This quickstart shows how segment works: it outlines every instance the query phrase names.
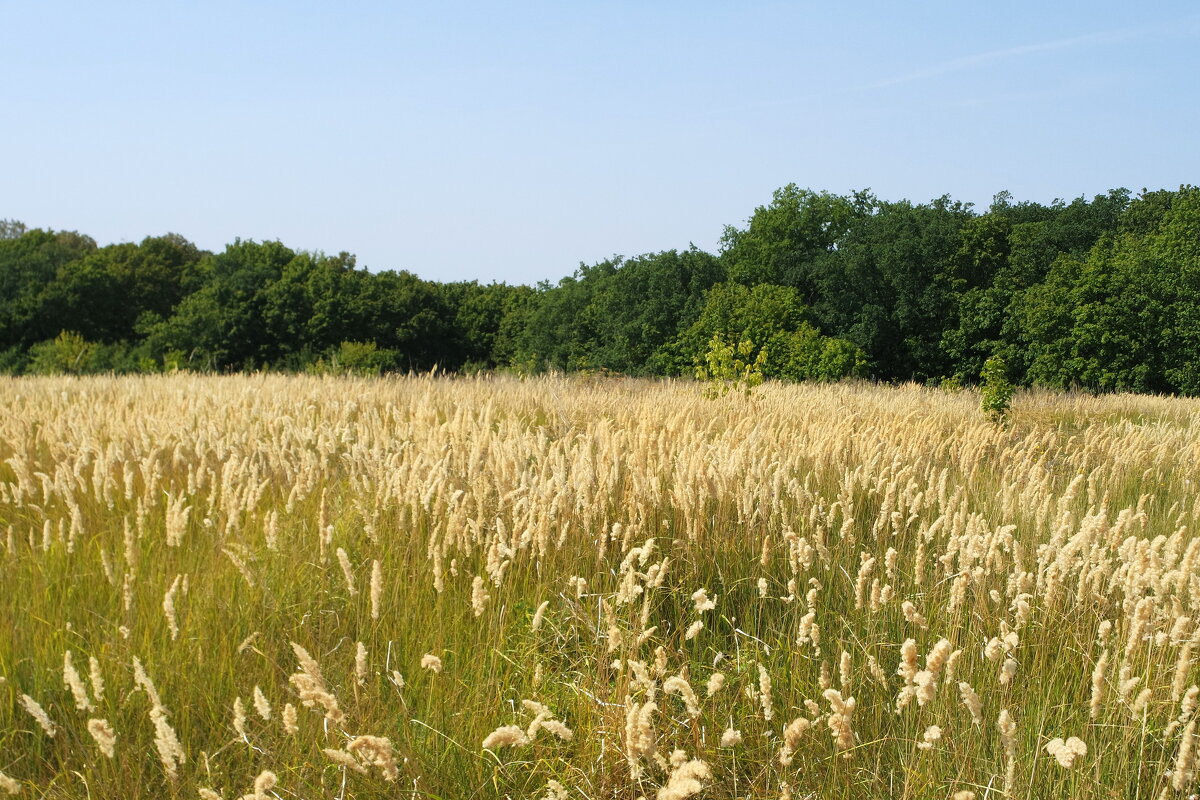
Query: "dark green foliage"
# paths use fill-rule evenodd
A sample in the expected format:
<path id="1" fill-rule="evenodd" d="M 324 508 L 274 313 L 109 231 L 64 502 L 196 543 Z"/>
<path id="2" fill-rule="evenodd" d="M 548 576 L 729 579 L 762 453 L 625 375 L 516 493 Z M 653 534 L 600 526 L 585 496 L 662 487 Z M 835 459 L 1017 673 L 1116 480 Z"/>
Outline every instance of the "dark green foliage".
<path id="1" fill-rule="evenodd" d="M 764 377 L 786 380 L 833 380 L 848 376 L 972 384 L 999 357 L 1012 384 L 1200 394 L 1200 190 L 1193 187 L 1131 194 L 1126 190 L 1046 205 L 1017 201 L 1002 191 L 983 214 L 946 196 L 927 203 L 879 201 L 866 191 L 844 196 L 789 185 L 751 215 L 744 228 L 726 227 L 719 256 L 690 247 L 582 266 L 568 278 L 534 287 L 430 282 L 404 271 L 371 272 L 358 268 L 352 255 L 296 252 L 279 242 L 236 241 L 217 254 L 203 252 L 175 233 L 102 248 L 78 233 L 31 230 L 19 222 L 0 220 L 0 373 L 281 369 L 368 373 L 416 370 L 581 370 L 643 375 L 691 375 L 712 351 L 712 342 L 739 349 L 747 341 Z"/>
<path id="2" fill-rule="evenodd" d="M 806 303 L 813 303 L 819 291 L 820 275 L 819 256 L 834 251 L 844 236 L 875 208 L 877 202 L 869 193 L 861 192 L 847 198 L 825 192 L 818 193 L 789 184 L 775 192 L 770 206 L 756 208 L 744 231 L 728 225 L 722 238 L 722 257 L 730 280 L 747 285 L 767 283 L 789 286 L 798 289 Z"/>
<path id="3" fill-rule="evenodd" d="M 874 376 L 888 379 L 924 379 L 946 374 L 950 365 L 941 341 L 945 332 L 956 324 L 958 292 L 963 283 L 956 258 L 960 245 L 960 228 L 973 218 L 968 207 L 943 197 L 929 204 L 873 202 L 827 253 L 819 254 L 811 269 L 816 285 L 811 303 L 815 324 L 826 334 L 851 341 L 869 354 Z"/>
<path id="4" fill-rule="evenodd" d="M 45 330 L 59 324 L 67 324 L 90 340 L 109 343 L 134 338 L 137 321 L 143 315 L 168 316 L 184 297 L 202 286 L 197 270 L 200 254 L 194 246 L 176 234 L 162 237 L 145 239 L 140 245 L 122 244 L 106 247 L 60 266 L 54 280 L 43 290 L 40 327 Z"/>
<path id="5" fill-rule="evenodd" d="M 659 374 L 691 371 L 691 355 L 681 358 L 665 347 L 695 320 L 705 302 L 705 292 L 725 276 L 719 261 L 711 255 L 692 248 L 685 251 L 667 251 L 626 260 L 618 257 L 579 270 L 553 287 L 542 284 L 526 308 L 519 310 L 526 321 L 517 335 L 513 363 L 558 369 L 603 369 L 632 374 Z"/>
<path id="6" fill-rule="evenodd" d="M 1082 257 L 1060 256 L 1043 283 L 1026 289 L 1015 309 L 1022 348 L 1029 354 L 1028 379 L 1052 387 L 1078 386 L 1101 390 L 1200 393 L 1200 313 L 1200 190 L 1187 187 L 1166 201 L 1159 195 L 1132 203 L 1127 214 L 1135 221 L 1101 240 Z M 1153 218 L 1155 227 L 1148 229 L 1146 220 Z"/>
<path id="7" fill-rule="evenodd" d="M 239 240 L 228 246 L 222 254 L 205 256 L 197 268 L 205 278 L 202 287 L 182 300 L 169 318 L 143 323 L 143 329 L 154 353 L 178 350 L 187 353 L 187 365 L 194 368 L 218 370 L 235 369 L 254 369 L 276 361 L 292 348 L 294 340 L 285 340 L 269 335 L 278 324 L 272 317 L 272 290 L 295 259 L 311 261 L 308 254 L 298 255 L 278 242 L 259 243 Z"/>
<path id="8" fill-rule="evenodd" d="M 63 319 L 49 319 L 43 312 L 44 297 L 56 281 L 60 268 L 80 259 L 96 250 L 95 242 L 88 237 L 72 232 L 54 232 L 35 230 L 13 238 L 0 238 L 0 348 L 19 347 L 24 349 L 36 342 L 54 337 L 62 329 Z"/>

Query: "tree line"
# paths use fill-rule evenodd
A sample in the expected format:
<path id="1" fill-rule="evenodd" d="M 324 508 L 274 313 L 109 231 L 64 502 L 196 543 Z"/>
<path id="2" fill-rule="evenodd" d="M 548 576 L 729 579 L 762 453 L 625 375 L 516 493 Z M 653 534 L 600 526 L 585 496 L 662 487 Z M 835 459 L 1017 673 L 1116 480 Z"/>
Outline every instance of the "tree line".
<path id="1" fill-rule="evenodd" d="M 357 266 L 353 255 L 294 251 L 278 241 L 235 241 L 217 253 L 203 251 L 176 233 L 102 247 L 85 235 L 0 221 L 0 372 L 10 374 L 115 372 L 280 370 L 344 372 L 520 370 L 607 371 L 632 375 L 690 375 L 715 349 L 737 347 L 761 365 L 763 376 L 786 380 L 831 380 L 852 376 L 891 381 L 974 383 L 989 357 L 1001 357 L 1014 383 L 1062 388 L 1200 394 L 1200 188 L 1132 192 L 1122 189 L 1069 202 L 1018 202 L 1002 191 L 984 212 L 945 196 L 927 203 L 882 201 L 868 192 L 841 195 L 784 186 L 742 226 L 726 227 L 716 254 L 691 247 L 585 265 L 560 281 L 535 286 L 427 281 L 405 271 L 370 272 Z"/>

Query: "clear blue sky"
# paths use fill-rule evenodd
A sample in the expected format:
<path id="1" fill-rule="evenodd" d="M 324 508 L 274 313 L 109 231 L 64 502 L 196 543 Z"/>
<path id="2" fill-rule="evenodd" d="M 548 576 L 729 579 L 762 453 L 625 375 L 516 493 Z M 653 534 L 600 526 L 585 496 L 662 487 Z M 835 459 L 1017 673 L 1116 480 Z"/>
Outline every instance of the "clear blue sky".
<path id="1" fill-rule="evenodd" d="M 0 215 L 40 227 L 81 230 L 106 243 L 174 231 L 216 250 L 235 238 L 279 239 L 295 249 L 356 252 L 361 267 L 407 269 L 429 279 L 531 282 L 569 275 L 580 263 L 689 245 L 715 250 L 724 224 L 740 224 L 786 182 L 839 193 L 869 187 L 881 198 L 925 201 L 944 193 L 985 207 L 999 189 L 1037 201 L 1200 182 L 1200 6 L 1193 2 L 965 2 L 791 3 L 669 2 L 228 2 L 62 3 L 0 2 Z"/>

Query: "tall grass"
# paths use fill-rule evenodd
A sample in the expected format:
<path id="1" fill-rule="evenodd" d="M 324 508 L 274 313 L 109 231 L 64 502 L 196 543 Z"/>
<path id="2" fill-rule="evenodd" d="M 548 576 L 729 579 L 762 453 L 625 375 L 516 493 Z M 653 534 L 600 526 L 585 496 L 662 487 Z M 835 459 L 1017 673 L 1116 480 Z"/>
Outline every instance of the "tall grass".
<path id="1" fill-rule="evenodd" d="M 705 400 L 696 384 L 631 380 L 234 377 L 0 379 L 0 790 L 30 797 L 243 797 L 856 798 L 1184 798 L 1198 790 L 1194 764 L 1200 625 L 1200 492 L 1200 403 L 1172 398 L 1018 394 L 1007 427 L 986 421 L 975 396 L 913 387 L 763 385 L 751 396 Z"/>

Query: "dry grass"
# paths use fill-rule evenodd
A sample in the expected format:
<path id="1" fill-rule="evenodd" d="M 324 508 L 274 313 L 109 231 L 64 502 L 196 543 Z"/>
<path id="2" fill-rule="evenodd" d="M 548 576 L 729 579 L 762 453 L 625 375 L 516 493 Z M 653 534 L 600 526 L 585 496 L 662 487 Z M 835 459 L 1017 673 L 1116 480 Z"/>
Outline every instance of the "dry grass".
<path id="1" fill-rule="evenodd" d="M 1196 656 L 1200 651 L 1200 493 L 1200 402 L 1149 397 L 1018 396 L 1010 428 L 987 424 L 974 396 L 909 387 L 765 385 L 751 398 L 703 399 L 696 384 L 623 380 L 174 378 L 0 379 L 0 687 L 0 789 L 31 797 L 100 797 L 791 798 L 1185 798 L 1195 791 Z"/>

